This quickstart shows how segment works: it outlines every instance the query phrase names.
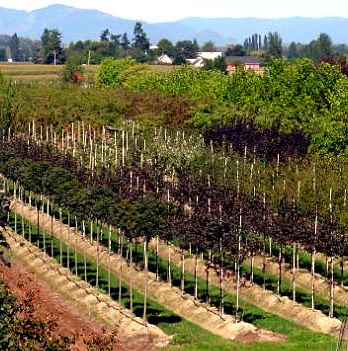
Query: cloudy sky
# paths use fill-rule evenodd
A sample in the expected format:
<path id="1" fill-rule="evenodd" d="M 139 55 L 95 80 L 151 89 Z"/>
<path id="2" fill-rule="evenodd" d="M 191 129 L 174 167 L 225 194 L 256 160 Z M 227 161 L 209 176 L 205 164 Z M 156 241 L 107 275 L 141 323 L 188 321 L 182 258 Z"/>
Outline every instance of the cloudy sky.
<path id="1" fill-rule="evenodd" d="M 247 17 L 278 18 L 295 16 L 316 17 L 339 16 L 348 17 L 348 2 L 345 0 L 333 0 L 329 1 L 317 0 L 250 0 L 246 1 L 238 0 L 177 0 L 173 1 L 155 0 L 137 0 L 129 1 L 101 0 L 97 1 L 93 0 L 71 0 L 67 1 L 63 0 L 17 0 L 12 2 L 0 0 L 0 7 L 13 8 L 29 11 L 57 3 L 83 8 L 97 9 L 101 11 L 109 13 L 115 16 L 130 19 L 139 19 L 150 22 L 158 22 L 176 20 L 191 16 L 212 17 Z"/>

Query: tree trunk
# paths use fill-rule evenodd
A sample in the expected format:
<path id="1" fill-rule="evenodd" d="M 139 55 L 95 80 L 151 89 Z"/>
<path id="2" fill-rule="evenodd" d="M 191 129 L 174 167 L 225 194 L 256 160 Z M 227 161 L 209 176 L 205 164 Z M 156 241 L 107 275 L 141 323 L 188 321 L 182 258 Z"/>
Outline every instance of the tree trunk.
<path id="1" fill-rule="evenodd" d="M 119 233 L 120 247 L 119 246 L 120 256 L 120 267 L 119 284 L 119 291 L 118 295 L 119 303 L 121 306 L 122 292 L 122 281 L 123 263 L 122 259 L 123 257 L 123 234 Z"/>
<path id="2" fill-rule="evenodd" d="M 237 322 L 237 318 L 239 307 L 239 297 L 240 279 L 240 261 L 239 263 L 240 258 L 241 240 L 241 228 L 240 228 L 238 236 L 238 245 L 237 262 L 237 275 L 236 300 L 236 324 Z M 240 217 L 240 227 L 241 225 L 241 215 Z"/>
<path id="3" fill-rule="evenodd" d="M 343 289 L 344 285 L 343 282 L 344 266 L 344 256 L 342 253 L 341 262 L 341 286 Z"/>
<path id="4" fill-rule="evenodd" d="M 59 240 L 60 250 L 60 262 L 61 266 L 63 262 L 62 259 L 63 254 L 62 251 L 62 240 Z M 62 228 L 62 210 L 63 209 L 59 208 L 59 215 L 60 225 Z"/>
<path id="5" fill-rule="evenodd" d="M 237 322 L 237 318 L 239 307 L 239 300 L 240 280 L 240 259 L 241 241 L 242 221 L 242 211 L 240 207 L 239 223 L 238 240 L 237 265 L 237 278 L 236 297 L 236 324 Z"/>
<path id="6" fill-rule="evenodd" d="M 86 247 L 84 244 L 84 277 L 86 283 L 87 281 L 87 270 L 86 255 Z"/>
<path id="7" fill-rule="evenodd" d="M 211 302 L 210 289 L 210 268 L 212 255 L 210 249 L 208 253 L 208 258 L 206 264 L 206 302 L 209 306 Z"/>
<path id="8" fill-rule="evenodd" d="M 182 253 L 181 256 L 182 260 L 181 269 L 181 289 L 182 293 L 184 293 L 185 281 L 185 262 L 184 249 L 182 249 Z"/>
<path id="9" fill-rule="evenodd" d="M 85 241 L 86 237 L 86 231 L 85 220 L 82 220 L 82 232 L 83 238 Z"/>
<path id="10" fill-rule="evenodd" d="M 75 249 L 75 254 L 74 258 L 75 262 L 75 273 L 77 277 L 78 275 L 78 270 L 77 253 L 77 240 L 78 238 L 77 229 L 78 231 L 77 226 L 77 220 L 75 215 L 75 243 L 74 247 Z"/>
<path id="11" fill-rule="evenodd" d="M 199 255 L 198 248 L 196 248 L 195 262 L 194 271 L 195 282 L 194 291 L 194 297 L 197 301 L 198 295 L 198 265 Z"/>
<path id="12" fill-rule="evenodd" d="M 331 273 L 330 286 L 330 310 L 329 317 L 333 318 L 334 306 L 334 258 L 332 255 L 330 258 L 330 269 Z"/>
<path id="13" fill-rule="evenodd" d="M 98 288 L 99 282 L 99 236 L 98 219 L 96 225 L 97 242 L 97 257 L 96 274 L 96 288 Z"/>
<path id="14" fill-rule="evenodd" d="M 39 241 L 40 233 L 40 212 L 39 205 L 37 205 L 37 231 L 38 239 Z"/>
<path id="15" fill-rule="evenodd" d="M 312 310 L 314 310 L 315 304 L 315 259 L 316 251 L 315 246 L 312 251 L 311 264 L 311 306 Z"/>
<path id="16" fill-rule="evenodd" d="M 70 214 L 68 210 L 68 235 L 67 252 L 67 268 L 70 269 Z"/>
<path id="17" fill-rule="evenodd" d="M 111 295 L 111 274 L 110 270 L 111 270 L 110 264 L 111 250 L 111 226 L 109 226 L 109 230 L 108 245 L 108 293 L 110 297 Z"/>
<path id="18" fill-rule="evenodd" d="M 156 236 L 156 281 L 159 281 L 159 264 L 158 260 L 159 250 L 159 238 L 157 234 Z"/>
<path id="19" fill-rule="evenodd" d="M 279 257 L 278 260 L 279 269 L 278 276 L 277 289 L 277 293 L 280 297 L 281 293 L 281 289 L 282 271 L 282 245 L 280 245 Z"/>
<path id="20" fill-rule="evenodd" d="M 297 302 L 296 301 L 296 244 L 293 244 L 293 263 L 293 283 L 292 281 L 293 289 L 293 303 Z"/>
<path id="21" fill-rule="evenodd" d="M 143 317 L 144 321 L 146 321 L 147 305 L 147 293 L 148 275 L 148 269 L 147 250 L 147 240 L 145 236 L 144 238 L 144 271 L 145 275 L 144 290 L 144 299 L 143 306 L 144 304 L 143 313 Z"/>
<path id="22" fill-rule="evenodd" d="M 250 271 L 251 269 L 250 279 L 250 283 L 253 283 L 254 273 L 254 255 L 252 252 L 251 256 Z"/>
<path id="23" fill-rule="evenodd" d="M 130 311 L 133 312 L 133 293 L 132 276 L 132 239 L 131 237 L 129 244 L 129 250 L 130 254 L 129 264 L 129 280 L 130 298 Z"/>
<path id="24" fill-rule="evenodd" d="M 171 286 L 172 282 L 171 281 L 171 244 L 169 241 L 168 246 L 168 265 L 167 280 L 170 286 Z"/>
<path id="25" fill-rule="evenodd" d="M 224 284 L 224 257 L 222 247 L 222 240 L 220 240 L 219 250 L 220 252 L 220 275 L 219 283 L 220 281 L 220 314 L 223 315 L 224 313 L 224 290 L 223 292 Z"/>

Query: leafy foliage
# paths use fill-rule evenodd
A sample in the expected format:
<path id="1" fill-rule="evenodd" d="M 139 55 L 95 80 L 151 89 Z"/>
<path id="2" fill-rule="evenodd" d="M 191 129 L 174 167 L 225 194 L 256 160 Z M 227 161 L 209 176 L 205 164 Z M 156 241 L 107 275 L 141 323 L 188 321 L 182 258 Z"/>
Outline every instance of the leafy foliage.
<path id="1" fill-rule="evenodd" d="M 59 338 L 53 337 L 53 332 L 56 326 L 56 322 L 52 317 L 45 320 L 39 320 L 35 318 L 33 304 L 31 296 L 28 296 L 24 302 L 20 303 L 13 298 L 5 287 L 0 284 L 0 348 L 3 350 L 12 350 L 16 351 L 25 350 L 54 350 L 58 351 L 69 350 L 70 346 L 74 340 L 71 338 L 63 337 Z"/>

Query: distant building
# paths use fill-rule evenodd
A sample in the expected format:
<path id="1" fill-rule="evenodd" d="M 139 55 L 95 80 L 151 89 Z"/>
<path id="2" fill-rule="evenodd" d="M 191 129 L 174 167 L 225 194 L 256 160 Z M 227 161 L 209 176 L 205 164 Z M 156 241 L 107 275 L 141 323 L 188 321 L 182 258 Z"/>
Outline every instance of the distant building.
<path id="1" fill-rule="evenodd" d="M 204 64 L 204 59 L 200 57 L 196 57 L 198 58 L 190 59 L 186 59 L 186 60 L 191 66 L 198 67 L 202 67 Z"/>
<path id="2" fill-rule="evenodd" d="M 244 66 L 245 71 L 246 70 L 260 71 L 260 63 L 257 57 L 247 56 L 229 56 L 225 58 L 225 62 L 226 68 L 228 72 L 232 72 L 235 71 L 238 64 Z"/>
<path id="3" fill-rule="evenodd" d="M 173 62 L 173 59 L 167 55 L 166 54 L 162 54 L 161 56 L 156 59 L 156 63 L 161 64 L 170 64 L 170 66 Z"/>
<path id="4" fill-rule="evenodd" d="M 215 59 L 222 56 L 222 52 L 198 52 L 197 55 L 197 57 L 204 59 L 214 60 Z"/>
<path id="5" fill-rule="evenodd" d="M 195 67 L 203 67 L 204 63 L 204 60 L 213 60 L 221 56 L 222 56 L 222 52 L 198 52 L 197 55 L 197 57 L 193 59 L 187 59 L 187 62 L 191 65 Z"/>

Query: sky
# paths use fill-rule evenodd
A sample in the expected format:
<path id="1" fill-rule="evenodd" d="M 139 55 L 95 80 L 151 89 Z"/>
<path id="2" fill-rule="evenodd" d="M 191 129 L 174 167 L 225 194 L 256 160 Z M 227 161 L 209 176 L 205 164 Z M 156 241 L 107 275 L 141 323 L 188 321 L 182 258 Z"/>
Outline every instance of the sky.
<path id="1" fill-rule="evenodd" d="M 173 1 L 155 0 L 139 0 L 125 1 L 101 0 L 97 1 L 87 0 L 18 0 L 11 2 L 0 0 L 0 7 L 10 8 L 29 11 L 57 3 L 87 9 L 96 9 L 110 14 L 119 17 L 150 22 L 161 22 L 178 20 L 187 17 L 197 16 L 202 17 L 233 17 L 237 18 L 246 17 L 273 18 L 280 18 L 296 16 L 311 17 L 324 17 L 335 16 L 348 17 L 348 4 L 347 0 L 333 0 L 329 1 L 317 0 L 226 0 L 177 0 Z"/>

